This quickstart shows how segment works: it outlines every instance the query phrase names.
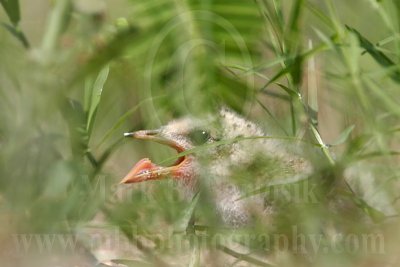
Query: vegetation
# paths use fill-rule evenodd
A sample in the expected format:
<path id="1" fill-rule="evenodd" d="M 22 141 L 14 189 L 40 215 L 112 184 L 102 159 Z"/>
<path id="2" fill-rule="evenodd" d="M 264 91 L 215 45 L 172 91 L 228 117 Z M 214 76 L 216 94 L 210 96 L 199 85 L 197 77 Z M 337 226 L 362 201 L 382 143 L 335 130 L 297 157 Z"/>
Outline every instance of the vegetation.
<path id="1" fill-rule="evenodd" d="M 42 240 L 31 237 L 72 237 L 74 242 L 69 252 L 75 251 L 79 243 L 98 258 L 112 258 L 113 262 L 133 266 L 201 266 L 210 264 L 240 266 L 311 266 L 353 266 L 396 265 L 396 251 L 399 238 L 397 211 L 398 207 L 400 88 L 400 3 L 395 0 L 298 0 L 294 1 L 268 0 L 245 1 L 237 0 L 200 1 L 180 0 L 74 1 L 70 0 L 36 1 L 0 0 L 0 150 L 0 239 L 4 247 L 1 258 L 6 265 L 17 266 L 14 260 L 30 256 L 29 249 L 43 250 Z M 174 118 L 189 115 L 215 114 L 221 106 L 227 106 L 283 139 L 301 139 L 313 145 L 303 156 L 310 159 L 317 168 L 308 185 L 316 188 L 316 201 L 294 202 L 292 184 L 283 184 L 285 195 L 279 197 L 279 209 L 273 223 L 260 223 L 249 229 L 226 229 L 224 225 L 203 223 L 212 220 L 212 208 L 205 198 L 197 197 L 189 203 L 183 200 L 175 184 L 168 180 L 125 187 L 117 184 L 133 163 L 146 154 L 157 162 L 174 161 L 180 156 L 161 145 L 124 140 L 123 133 L 132 130 L 157 128 Z M 366 183 L 365 177 L 372 175 L 376 180 L 361 191 L 354 190 L 343 177 L 350 166 L 356 166 L 353 173 Z M 270 192 L 275 189 L 268 187 L 257 188 L 256 193 Z M 37 243 L 27 246 L 27 236 Z"/>

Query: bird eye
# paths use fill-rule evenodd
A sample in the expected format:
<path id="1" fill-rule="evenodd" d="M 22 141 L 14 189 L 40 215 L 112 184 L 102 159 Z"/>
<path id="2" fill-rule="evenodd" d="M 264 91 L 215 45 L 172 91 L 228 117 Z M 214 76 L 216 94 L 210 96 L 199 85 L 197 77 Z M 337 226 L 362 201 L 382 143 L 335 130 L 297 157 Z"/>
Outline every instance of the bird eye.
<path id="1" fill-rule="evenodd" d="M 189 137 L 193 144 L 196 145 L 201 145 L 205 143 L 209 140 L 211 139 L 211 137 L 209 133 L 207 131 L 203 130 L 196 129 L 189 133 Z"/>

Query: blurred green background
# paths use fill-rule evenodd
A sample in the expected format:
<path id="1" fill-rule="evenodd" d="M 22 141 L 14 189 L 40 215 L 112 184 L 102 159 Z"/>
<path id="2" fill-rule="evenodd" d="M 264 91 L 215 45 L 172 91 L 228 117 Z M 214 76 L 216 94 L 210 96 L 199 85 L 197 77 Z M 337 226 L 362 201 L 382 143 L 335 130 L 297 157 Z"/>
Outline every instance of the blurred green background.
<path id="1" fill-rule="evenodd" d="M 188 221 L 185 211 L 190 212 L 192 207 L 181 200 L 175 186 L 167 181 L 122 188 L 116 185 L 136 161 L 146 155 L 159 162 L 176 154 L 169 149 L 155 144 L 122 140 L 125 131 L 159 127 L 177 116 L 213 114 L 222 106 L 227 106 L 278 135 L 304 138 L 317 144 L 321 165 L 330 160 L 336 162 L 325 171 L 340 183 L 342 170 L 352 162 L 365 161 L 377 166 L 378 187 L 391 197 L 393 206 L 397 211 L 400 98 L 400 34 L 400 4 L 395 0 L 323 0 L 299 0 L 295 1 L 267 0 L 248 1 L 240 0 L 166 0 L 14 1 L 0 0 L 0 167 L 0 234 L 3 263 L 12 266 L 35 266 L 29 253 L 17 249 L 19 234 L 79 234 L 83 236 L 79 242 L 90 244 L 91 230 L 108 237 L 110 229 L 116 229 L 132 243 L 131 253 L 118 254 L 114 246 L 108 247 L 103 254 L 86 245 L 87 250 L 99 257 L 116 259 L 129 266 L 158 265 L 163 264 L 201 266 L 198 249 L 193 243 L 182 254 L 163 248 L 160 244 L 173 238 L 166 229 L 182 222 L 186 228 Z M 333 214 L 331 219 L 347 225 L 355 232 L 380 233 L 384 237 L 385 253 L 337 253 L 329 251 L 311 256 L 268 250 L 275 262 L 287 266 L 338 266 L 338 259 L 342 266 L 396 266 L 399 235 L 396 216 L 388 218 L 356 197 L 350 195 L 350 200 L 370 217 L 373 212 L 379 217 L 373 226 L 361 226 L 358 220 L 346 220 L 347 213 Z M 278 231 L 286 232 L 294 222 L 301 222 L 304 233 L 319 233 L 326 217 L 323 208 L 310 211 L 307 206 L 283 211 Z M 219 248 L 223 263 L 227 253 L 241 264 L 263 264 Z M 184 231 L 179 238 L 186 241 L 197 234 Z M 254 229 L 253 234 L 269 232 L 267 225 Z M 263 245 L 253 244 L 254 251 L 263 250 Z"/>

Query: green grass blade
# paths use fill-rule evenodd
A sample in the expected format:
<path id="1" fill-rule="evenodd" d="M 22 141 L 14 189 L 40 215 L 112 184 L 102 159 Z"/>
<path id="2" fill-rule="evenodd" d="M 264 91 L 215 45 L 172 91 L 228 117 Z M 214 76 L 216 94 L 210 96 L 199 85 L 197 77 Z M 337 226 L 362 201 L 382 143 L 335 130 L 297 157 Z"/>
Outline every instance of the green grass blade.
<path id="1" fill-rule="evenodd" d="M 186 230 L 188 228 L 190 221 L 192 218 L 194 210 L 198 202 L 199 198 L 199 193 L 197 193 L 193 198 L 188 206 L 183 210 L 181 215 L 179 219 L 174 223 L 174 231 L 177 232 L 182 232 Z"/>
<path id="2" fill-rule="evenodd" d="M 279 128 L 284 132 L 286 136 L 289 136 L 288 132 L 286 130 L 281 124 L 279 121 L 272 113 L 261 101 L 257 99 L 257 102 L 262 108 L 274 121 Z"/>
<path id="3" fill-rule="evenodd" d="M 321 149 L 324 154 L 328 160 L 329 162 L 332 166 L 335 165 L 335 162 L 327 146 L 322 139 L 322 138 L 319 133 L 317 129 L 312 125 L 310 125 L 311 130 L 315 138 L 320 146 Z"/>
<path id="4" fill-rule="evenodd" d="M 55 2 L 55 4 L 50 14 L 49 15 L 47 27 L 44 34 L 42 41 L 41 47 L 42 59 L 45 63 L 53 58 L 55 50 L 59 42 L 61 35 L 67 28 L 69 24 L 72 11 L 72 0 L 60 0 Z"/>
<path id="5" fill-rule="evenodd" d="M 17 26 L 20 21 L 20 12 L 19 1 L 17 0 L 0 0 L 0 2 L 4 9 L 7 15 L 14 26 Z"/>
<path id="6" fill-rule="evenodd" d="M 97 147 L 100 147 L 116 130 L 133 114 L 144 104 L 147 102 L 151 101 L 158 98 L 164 97 L 166 96 L 157 96 L 159 97 L 154 97 L 145 99 L 140 102 L 136 105 L 123 114 L 116 122 L 106 133 L 101 139 L 102 140 L 98 143 Z"/>
<path id="7" fill-rule="evenodd" d="M 311 123 L 316 127 L 318 127 L 318 114 L 319 110 L 318 99 L 318 89 L 317 74 L 315 58 L 311 58 L 308 62 L 307 73 L 308 94 L 307 109 L 309 118 Z M 313 44 L 311 40 L 309 40 L 309 47 L 311 51 L 313 47 Z"/>
<path id="8" fill-rule="evenodd" d="M 330 146 L 334 146 L 342 144 L 347 141 L 352 131 L 353 131 L 355 127 L 356 126 L 352 125 L 343 130 L 343 131 L 339 136 L 334 142 L 330 144 Z"/>
<path id="9" fill-rule="evenodd" d="M 335 29 L 334 24 L 330 18 L 321 10 L 315 5 L 307 1 L 306 4 L 307 9 L 313 14 L 321 20 L 319 21 L 321 21 L 330 28 L 333 29 Z"/>
<path id="10" fill-rule="evenodd" d="M 287 37 L 290 37 L 290 42 L 297 39 L 298 38 L 292 38 L 299 33 L 299 21 L 301 16 L 302 10 L 304 4 L 304 0 L 296 0 L 298 1 L 294 1 L 291 14 L 290 19 L 288 26 L 289 36 Z"/>
<path id="11" fill-rule="evenodd" d="M 107 66 L 101 70 L 94 83 L 91 92 L 86 95 L 90 96 L 90 103 L 88 103 L 89 106 L 87 118 L 87 123 L 86 127 L 89 137 L 92 130 L 93 124 L 94 123 L 98 107 L 98 106 L 100 102 L 103 90 L 104 85 L 107 80 L 109 72 L 109 66 Z M 87 103 L 86 99 L 85 101 L 85 105 Z"/>
<path id="12" fill-rule="evenodd" d="M 288 60 L 285 62 L 289 63 L 271 78 L 260 90 L 261 91 L 263 90 L 283 76 L 289 73 L 293 73 L 293 69 L 299 68 L 298 64 L 301 64 L 301 62 L 307 59 L 317 53 L 326 50 L 329 46 L 325 44 L 321 44 L 311 49 L 306 51 L 299 55 L 295 55 L 292 57 L 287 57 Z M 299 71 L 299 69 L 296 70 Z"/>
<path id="13" fill-rule="evenodd" d="M 379 64 L 384 67 L 393 67 L 397 65 L 387 56 L 382 52 L 377 49 L 374 45 L 359 32 L 355 29 L 351 27 L 346 25 L 346 27 L 348 30 L 356 35 L 360 43 L 360 46 L 366 50 L 375 60 Z M 395 82 L 400 83 L 400 72 L 397 67 L 396 69 L 390 72 L 390 76 Z"/>
<path id="14" fill-rule="evenodd" d="M 301 142 L 306 143 L 312 145 L 316 147 L 321 147 L 320 143 L 315 143 L 307 141 L 303 139 L 298 138 L 289 136 L 254 136 L 250 137 L 241 137 L 230 139 L 218 141 L 211 143 L 206 144 L 190 149 L 186 150 L 168 158 L 167 158 L 160 162 L 160 164 L 164 164 L 168 162 L 172 161 L 186 155 L 193 154 L 203 151 L 204 151 L 210 148 L 217 147 L 223 145 L 227 145 L 232 144 L 238 142 L 249 140 L 264 139 L 280 140 L 290 142 Z"/>
<path id="15" fill-rule="evenodd" d="M 1 23 L 3 27 L 7 29 L 11 34 L 21 42 L 24 47 L 24 48 L 28 49 L 30 48 L 30 44 L 25 35 L 21 30 L 14 26 L 9 25 L 5 23 Z"/>

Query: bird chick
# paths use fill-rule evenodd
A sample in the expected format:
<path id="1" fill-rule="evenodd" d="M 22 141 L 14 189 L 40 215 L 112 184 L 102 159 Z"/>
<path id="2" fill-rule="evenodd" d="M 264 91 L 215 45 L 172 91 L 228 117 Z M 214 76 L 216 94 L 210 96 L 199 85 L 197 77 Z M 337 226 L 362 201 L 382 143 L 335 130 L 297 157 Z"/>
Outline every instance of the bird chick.
<path id="1" fill-rule="evenodd" d="M 197 192 L 202 185 L 210 189 L 216 208 L 224 223 L 233 226 L 239 226 L 249 222 L 254 207 L 263 213 L 270 208 L 265 206 L 263 198 L 257 196 L 243 198 L 244 194 L 240 184 L 253 185 L 245 191 L 254 191 L 258 186 L 263 185 L 276 179 L 297 179 L 301 177 L 307 177 L 312 171 L 311 164 L 304 159 L 288 151 L 284 144 L 277 139 L 271 138 L 254 123 L 247 120 L 229 109 L 222 108 L 217 116 L 202 119 L 190 117 L 175 120 L 156 130 L 143 130 L 125 134 L 125 136 L 137 139 L 154 141 L 172 147 L 179 153 L 194 149 L 196 153 L 190 153 L 180 156 L 172 166 L 161 166 L 154 163 L 148 158 L 141 159 L 122 180 L 123 184 L 134 183 L 151 180 L 158 180 L 170 177 L 176 180 L 184 189 L 186 196 L 191 197 Z"/>

